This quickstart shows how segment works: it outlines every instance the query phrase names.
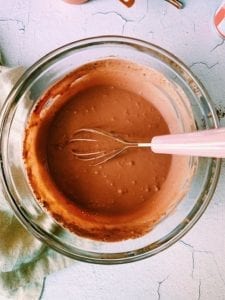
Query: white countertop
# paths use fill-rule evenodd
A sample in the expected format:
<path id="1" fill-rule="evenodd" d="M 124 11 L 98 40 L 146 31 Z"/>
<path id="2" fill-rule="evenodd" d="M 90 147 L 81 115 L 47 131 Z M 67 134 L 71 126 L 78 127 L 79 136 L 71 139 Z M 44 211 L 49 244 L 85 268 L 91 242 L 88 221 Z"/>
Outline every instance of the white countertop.
<path id="1" fill-rule="evenodd" d="M 79 6 L 73 6 L 66 4 L 59 0 L 0 0 L 0 48 L 3 53 L 5 61 L 10 66 L 20 65 L 29 66 L 43 55 L 53 49 L 66 43 L 82 38 L 96 35 L 111 34 L 119 34 L 137 37 L 159 45 L 172 52 L 185 62 L 199 78 L 205 86 L 215 103 L 225 113 L 225 43 L 214 30 L 212 20 L 213 15 L 221 0 L 186 0 L 186 8 L 180 11 L 162 0 L 136 0 L 137 4 L 131 9 L 126 8 L 116 0 L 92 0 L 87 4 Z M 215 194 L 205 214 L 189 233 L 169 249 L 154 257 L 135 263 L 116 266 L 105 266 L 93 265 L 77 262 L 69 268 L 47 277 L 42 299 L 46 300 L 99 299 L 153 299 L 189 300 L 196 299 L 210 300 L 225 299 L 225 180 L 225 162 L 219 183 Z"/>

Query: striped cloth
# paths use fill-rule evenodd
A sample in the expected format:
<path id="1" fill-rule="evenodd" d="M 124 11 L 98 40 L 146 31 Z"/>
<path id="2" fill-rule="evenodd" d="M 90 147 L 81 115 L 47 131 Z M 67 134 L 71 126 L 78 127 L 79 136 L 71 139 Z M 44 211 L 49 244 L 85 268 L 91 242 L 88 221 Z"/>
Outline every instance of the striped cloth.
<path id="1" fill-rule="evenodd" d="M 225 3 L 220 6 L 220 7 L 217 11 L 214 18 L 214 23 L 216 27 L 216 28 L 220 34 L 221 36 L 225 38 Z"/>

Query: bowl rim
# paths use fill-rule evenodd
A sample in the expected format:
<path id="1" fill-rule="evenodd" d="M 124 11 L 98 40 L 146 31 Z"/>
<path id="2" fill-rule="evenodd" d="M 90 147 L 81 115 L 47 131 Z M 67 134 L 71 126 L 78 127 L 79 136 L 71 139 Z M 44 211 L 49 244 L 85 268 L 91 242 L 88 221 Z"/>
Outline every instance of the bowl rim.
<path id="1" fill-rule="evenodd" d="M 164 237 L 154 243 L 130 252 L 123 252 L 106 254 L 76 249 L 76 253 L 64 249 L 63 244 L 57 240 L 53 240 L 45 231 L 29 220 L 15 200 L 10 192 L 10 187 L 7 181 L 7 169 L 6 160 L 2 152 L 1 155 L 1 179 L 3 186 L 5 197 L 13 210 L 17 218 L 25 227 L 29 231 L 37 238 L 58 252 L 74 259 L 90 263 L 109 264 L 118 264 L 136 261 L 142 259 L 152 256 L 166 249 L 172 245 L 185 235 L 190 230 L 203 214 L 207 207 L 215 191 L 219 177 L 221 165 L 221 159 L 212 158 L 213 172 L 208 190 L 204 196 L 204 200 L 198 209 L 194 211 L 193 216 L 189 219 L 183 221 Z M 7 98 L 2 108 L 0 116 L 0 137 L 1 153 L 5 146 L 6 135 L 7 129 L 6 122 L 10 108 L 13 103 L 20 95 L 21 90 L 44 68 L 56 60 L 60 55 L 65 54 L 75 49 L 78 50 L 85 47 L 106 44 L 122 44 L 133 46 L 142 49 L 150 49 L 158 53 L 173 62 L 174 64 L 170 67 L 178 71 L 182 70 L 187 75 L 192 78 L 203 95 L 212 113 L 212 118 L 215 128 L 219 128 L 219 122 L 211 100 L 204 87 L 199 80 L 186 65 L 175 56 L 166 50 L 154 44 L 135 38 L 113 35 L 105 35 L 82 39 L 69 43 L 54 50 L 44 56 L 27 69 L 17 82 Z M 194 210 L 196 203 L 190 213 Z"/>

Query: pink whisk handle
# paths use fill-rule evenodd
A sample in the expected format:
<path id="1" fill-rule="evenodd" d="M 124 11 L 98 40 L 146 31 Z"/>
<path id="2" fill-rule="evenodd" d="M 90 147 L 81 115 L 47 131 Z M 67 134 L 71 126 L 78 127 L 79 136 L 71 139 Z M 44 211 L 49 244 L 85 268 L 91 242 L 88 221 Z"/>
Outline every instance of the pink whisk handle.
<path id="1" fill-rule="evenodd" d="M 189 133 L 169 135 L 157 136 L 153 138 L 151 142 L 152 144 L 152 151 L 156 153 L 170 154 L 181 155 L 185 155 L 205 157 L 210 157 L 225 158 L 225 128 L 218 128 L 220 129 L 215 129 L 200 131 Z"/>

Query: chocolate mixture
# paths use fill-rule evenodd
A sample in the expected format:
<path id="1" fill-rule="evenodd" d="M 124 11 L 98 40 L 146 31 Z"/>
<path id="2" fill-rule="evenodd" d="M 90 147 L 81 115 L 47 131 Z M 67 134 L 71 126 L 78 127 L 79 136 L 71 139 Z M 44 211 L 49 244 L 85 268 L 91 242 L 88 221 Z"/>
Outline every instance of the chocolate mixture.
<path id="1" fill-rule="evenodd" d="M 30 183 L 37 198 L 57 220 L 76 234 L 99 240 L 112 241 L 134 238 L 142 235 L 149 231 L 175 204 L 170 201 L 176 191 L 176 184 L 168 179 L 172 161 L 171 156 L 154 154 L 150 149 L 131 149 L 107 163 L 97 166 L 91 166 L 86 162 L 77 160 L 73 154 L 74 144 L 67 142 L 72 138 L 76 130 L 82 128 L 97 128 L 116 133 L 120 136 L 131 141 L 135 140 L 149 142 L 153 136 L 169 133 L 168 125 L 161 114 L 152 103 L 151 98 L 147 99 L 143 96 L 142 83 L 149 88 L 148 79 L 148 71 L 130 62 L 113 59 L 109 59 L 91 63 L 76 70 L 49 89 L 41 98 L 31 116 L 27 127 L 24 145 L 24 158 Z M 85 152 L 85 142 L 82 146 Z M 179 200 L 174 198 L 175 203 Z"/>
<path id="2" fill-rule="evenodd" d="M 135 2 L 135 0 L 118 0 L 120 1 L 128 7 L 131 7 Z"/>
<path id="3" fill-rule="evenodd" d="M 96 214 L 116 215 L 125 214 L 136 209 L 145 202 L 150 200 L 152 195 L 160 190 L 161 186 L 165 180 L 170 166 L 170 157 L 166 155 L 156 155 L 152 153 L 150 149 L 133 149 L 114 159 L 102 165 L 96 166 L 89 166 L 89 163 L 76 160 L 73 155 L 72 149 L 76 146 L 72 144 L 67 144 L 68 140 L 72 139 L 74 131 L 80 128 L 99 128 L 118 133 L 123 137 L 145 141 L 149 141 L 153 136 L 164 134 L 169 132 L 167 125 L 158 111 L 142 97 L 133 93 L 114 86 L 106 85 L 104 86 L 95 86 L 87 89 L 72 97 L 55 116 L 49 129 L 47 148 L 47 154 L 48 166 L 52 177 L 58 187 L 71 203 L 77 205 L 81 209 Z M 84 149 L 79 149 L 80 152 L 85 152 L 86 143 L 80 143 Z"/>

